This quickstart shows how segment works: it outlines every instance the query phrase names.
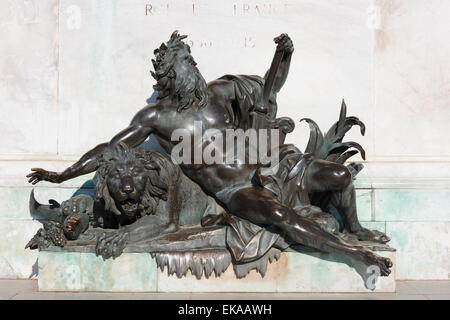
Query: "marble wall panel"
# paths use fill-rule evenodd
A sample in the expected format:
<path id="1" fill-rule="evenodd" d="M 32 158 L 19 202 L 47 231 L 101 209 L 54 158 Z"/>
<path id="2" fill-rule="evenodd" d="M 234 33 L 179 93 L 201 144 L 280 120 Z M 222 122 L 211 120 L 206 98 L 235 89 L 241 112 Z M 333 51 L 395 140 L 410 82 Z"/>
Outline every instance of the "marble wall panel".
<path id="1" fill-rule="evenodd" d="M 15 278 L 26 279 L 36 277 L 38 273 L 37 266 L 37 258 L 38 254 L 37 250 L 24 249 L 25 246 L 41 226 L 40 222 L 29 220 L 7 219 L 1 219 L 0 224 L 0 278 Z"/>
<path id="2" fill-rule="evenodd" d="M 2 40 L 0 46 L 0 101 L 2 101 L 0 109 L 0 121 L 1 135 L 0 154 L 57 153 L 58 125 L 57 104 L 58 60 L 58 0 L 41 1 L 35 0 L 27 1 L 19 0 L 17 1 L 1 1 L 0 6 L 0 36 Z"/>
<path id="3" fill-rule="evenodd" d="M 389 158 L 418 157 L 424 159 L 432 159 L 436 157 L 446 157 L 448 162 L 450 154 L 450 132 L 447 127 L 450 116 L 450 44 L 446 39 L 450 29 L 448 17 L 450 2 L 443 0 L 422 1 L 418 0 L 405 0 L 401 1 L 375 0 L 379 16 L 379 22 L 375 32 L 374 57 L 374 85 L 375 99 L 373 128 L 375 152 L 376 156 Z"/>
<path id="4" fill-rule="evenodd" d="M 450 221 L 450 190 L 405 190 L 393 189 L 389 190 L 375 190 L 375 219 L 381 221 Z"/>
<path id="5" fill-rule="evenodd" d="M 397 280 L 429 280 L 438 279 L 445 280 L 449 279 L 450 271 L 450 246 L 449 238 L 450 222 L 447 221 L 443 222 L 386 222 L 386 232 L 392 239 L 390 245 L 397 249 Z"/>

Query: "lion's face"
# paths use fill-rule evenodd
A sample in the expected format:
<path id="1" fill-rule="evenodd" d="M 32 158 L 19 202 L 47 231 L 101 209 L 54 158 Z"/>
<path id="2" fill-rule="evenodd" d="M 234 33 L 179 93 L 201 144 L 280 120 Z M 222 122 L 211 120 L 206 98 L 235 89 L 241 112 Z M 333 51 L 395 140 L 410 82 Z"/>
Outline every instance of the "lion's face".
<path id="1" fill-rule="evenodd" d="M 98 160 L 98 167 L 95 175 L 93 179 L 95 188 L 95 197 L 99 204 L 103 203 L 105 211 L 112 213 L 117 216 L 128 217 L 130 221 L 138 219 L 146 215 L 150 215 L 155 213 L 160 200 L 167 201 L 168 187 L 168 182 L 178 177 L 179 173 L 178 167 L 173 164 L 169 156 L 153 151 L 137 148 L 130 149 L 126 144 L 122 143 L 111 149 L 107 149 Z"/>
<path id="2" fill-rule="evenodd" d="M 137 214 L 138 208 L 146 187 L 148 178 L 145 172 L 144 165 L 138 161 L 134 161 L 127 159 L 115 162 L 110 169 L 107 179 L 107 184 L 110 195 L 114 200 L 117 208 L 124 214 L 128 216 L 134 216 Z"/>

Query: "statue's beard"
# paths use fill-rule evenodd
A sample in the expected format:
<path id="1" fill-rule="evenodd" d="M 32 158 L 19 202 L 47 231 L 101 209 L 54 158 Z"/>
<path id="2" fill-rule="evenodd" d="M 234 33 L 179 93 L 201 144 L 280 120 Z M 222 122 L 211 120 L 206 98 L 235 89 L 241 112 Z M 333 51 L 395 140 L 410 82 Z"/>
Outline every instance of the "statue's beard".
<path id="1" fill-rule="evenodd" d="M 155 74 L 159 77 L 157 77 L 157 82 L 153 87 L 158 93 L 158 98 L 161 99 L 174 94 L 175 90 L 175 73 L 173 69 L 173 67 L 166 72 L 162 72 L 160 71 Z"/>
<path id="2" fill-rule="evenodd" d="M 195 105 L 200 108 L 206 104 L 206 99 L 207 95 L 206 88 L 207 90 L 206 83 L 196 67 L 188 63 L 173 67 L 167 72 L 165 72 L 163 76 L 159 77 L 154 88 L 158 93 L 158 99 L 161 99 L 170 96 L 178 98 L 179 104 L 177 110 L 180 112 Z"/>

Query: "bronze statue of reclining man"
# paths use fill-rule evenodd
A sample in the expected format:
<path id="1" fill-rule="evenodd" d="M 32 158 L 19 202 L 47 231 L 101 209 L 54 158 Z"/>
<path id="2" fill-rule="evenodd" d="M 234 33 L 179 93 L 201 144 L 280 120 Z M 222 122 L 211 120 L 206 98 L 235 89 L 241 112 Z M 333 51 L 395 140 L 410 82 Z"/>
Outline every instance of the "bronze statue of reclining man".
<path id="1" fill-rule="evenodd" d="M 135 148 L 153 134 L 164 149 L 170 154 L 177 142 L 170 140 L 174 129 L 183 129 L 194 135 L 194 121 L 200 121 L 204 130 L 213 129 L 223 132 L 228 129 L 247 129 L 252 127 L 251 116 L 252 112 L 266 113 L 267 124 L 272 128 L 281 129 L 283 142 L 285 134 L 293 130 L 293 120 L 285 118 L 275 119 L 276 109 L 275 94 L 279 91 L 286 80 L 293 50 L 292 40 L 284 34 L 276 38 L 277 50 L 284 53 L 266 106 L 262 98 L 263 84 L 268 79 L 255 76 L 226 76 L 208 83 L 202 77 L 190 52 L 190 47 L 182 41 L 187 36 L 181 36 L 175 31 L 168 42 L 155 51 L 156 58 L 153 62 L 155 70 L 152 74 L 158 82 L 154 87 L 158 94 L 156 102 L 146 106 L 135 115 L 129 126 L 120 132 L 108 143 L 102 143 L 86 153 L 73 165 L 60 173 L 34 168 L 28 176 L 29 182 L 34 184 L 42 180 L 59 183 L 78 176 L 92 172 L 98 167 L 98 161 L 103 153 L 121 142 Z M 390 272 L 391 261 L 357 245 L 347 243 L 331 233 L 324 231 L 315 221 L 300 215 L 291 207 L 279 201 L 274 193 L 255 181 L 255 176 L 263 163 L 249 164 L 236 160 L 233 164 L 207 163 L 193 164 L 185 163 L 179 164 L 184 173 L 220 204 L 229 213 L 261 226 L 274 225 L 294 242 L 313 247 L 325 252 L 338 252 L 346 254 L 367 264 L 379 266 L 381 275 L 387 276 Z M 331 192 L 333 203 L 340 212 L 349 231 L 357 235 L 359 239 L 387 242 L 388 238 L 383 234 L 365 229 L 358 223 L 355 196 L 351 173 L 345 166 L 339 163 L 308 157 L 308 161 L 298 161 L 303 168 L 301 180 L 303 191 L 310 194 Z M 191 140 L 191 150 L 198 148 L 203 149 L 208 145 L 202 141 Z M 298 192 L 291 188 L 289 192 Z"/>

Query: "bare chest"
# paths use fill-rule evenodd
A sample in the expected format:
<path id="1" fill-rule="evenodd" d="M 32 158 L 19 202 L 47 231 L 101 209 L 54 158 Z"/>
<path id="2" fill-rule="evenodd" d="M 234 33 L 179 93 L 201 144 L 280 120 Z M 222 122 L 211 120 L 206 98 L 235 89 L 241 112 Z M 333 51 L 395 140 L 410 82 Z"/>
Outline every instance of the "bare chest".
<path id="1" fill-rule="evenodd" d="M 179 142 L 181 137 L 192 136 L 204 136 L 207 131 L 211 129 L 222 131 L 232 128 L 231 118 L 226 110 L 225 106 L 216 104 L 212 102 L 200 109 L 194 107 L 183 111 L 178 112 L 175 107 L 169 107 L 162 109 L 158 117 L 158 120 L 154 128 L 159 140 L 164 140 L 163 143 L 172 145 Z"/>

